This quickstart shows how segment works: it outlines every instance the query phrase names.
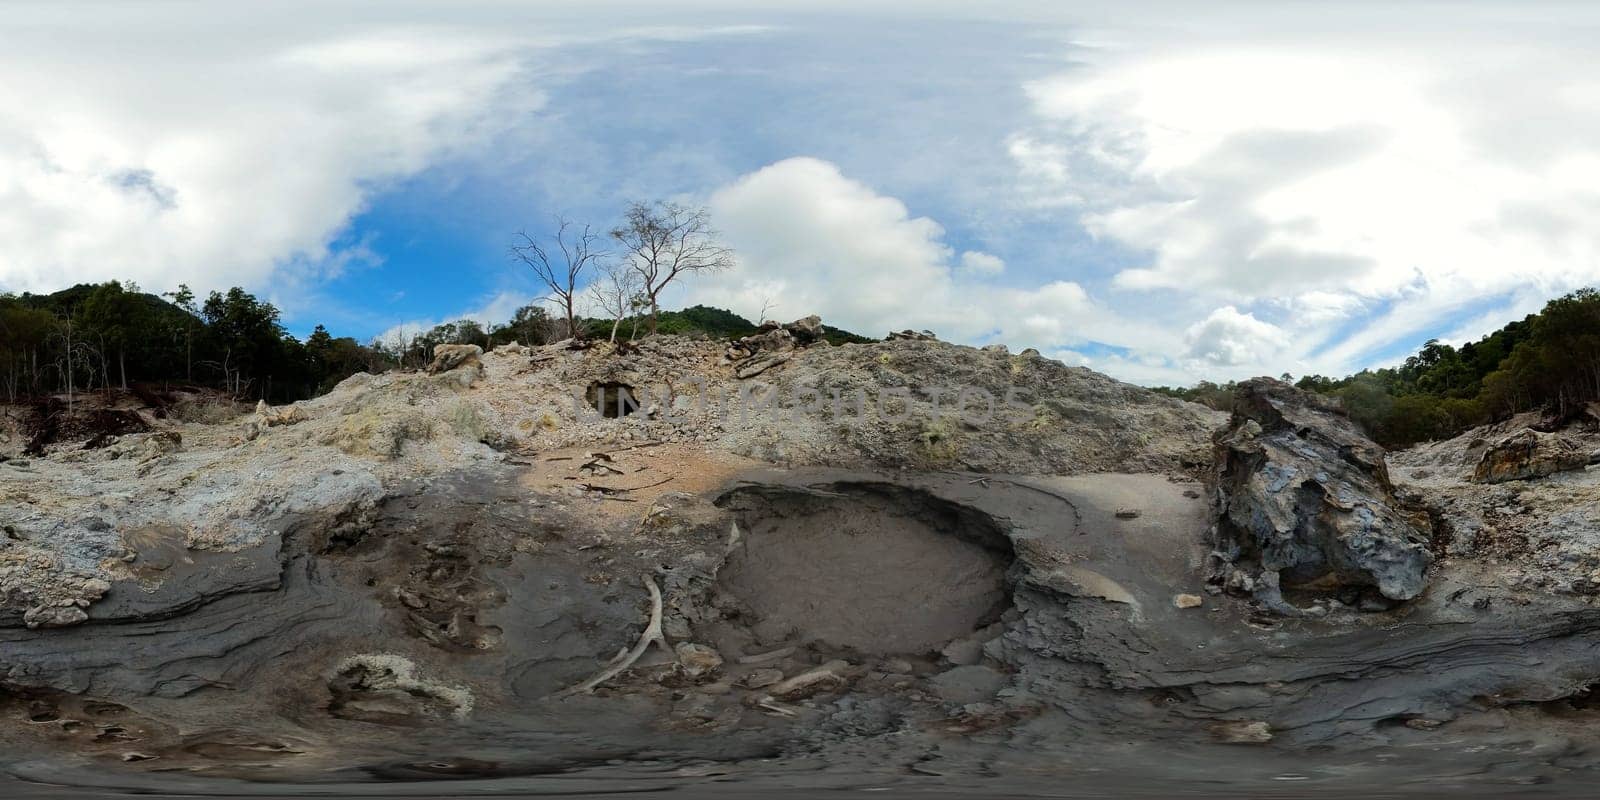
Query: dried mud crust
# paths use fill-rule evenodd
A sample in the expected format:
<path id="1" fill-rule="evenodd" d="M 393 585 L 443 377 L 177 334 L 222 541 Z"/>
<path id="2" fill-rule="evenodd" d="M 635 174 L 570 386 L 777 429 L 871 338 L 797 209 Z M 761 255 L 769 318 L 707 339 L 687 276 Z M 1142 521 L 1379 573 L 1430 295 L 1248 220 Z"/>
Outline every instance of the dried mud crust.
<path id="1" fill-rule="evenodd" d="M 52 781 L 117 780 L 131 786 L 219 790 L 235 779 L 333 782 L 641 775 L 679 787 L 717 773 L 779 783 L 796 776 L 872 786 L 930 777 L 1022 789 L 1030 779 L 1081 779 L 1085 762 L 1177 776 L 1222 768 L 1268 780 L 1265 764 L 1302 771 L 1389 744 L 1454 775 L 1483 769 L 1476 755 L 1431 756 L 1460 733 L 1509 753 L 1568 752 L 1587 735 L 1580 723 L 1553 730 L 1540 703 L 1562 699 L 1580 715 L 1593 667 L 1600 612 L 1540 597 L 1504 610 L 1477 575 L 1445 571 L 1427 594 L 1397 612 L 1259 623 L 1244 600 L 1203 594 L 1205 504 L 1193 484 L 1156 475 L 1091 475 L 1050 478 L 771 469 L 740 474 L 725 491 L 657 496 L 629 526 L 583 512 L 606 500 L 526 492 L 524 472 L 500 468 L 396 488 L 361 536 L 333 541 L 300 527 L 281 543 L 278 581 L 151 615 L 42 632 L 0 628 L 0 681 L 16 699 L 0 729 L 7 759 L 68 756 L 87 766 L 49 772 Z M 813 630 L 762 631 L 745 598 L 719 599 L 737 574 L 738 541 L 768 520 L 826 530 L 851 525 L 975 547 L 1003 569 L 1008 602 L 992 625 L 971 621 L 936 653 L 896 654 L 832 644 Z M 666 649 L 649 640 L 643 657 L 584 692 L 563 696 L 638 641 L 653 613 L 644 581 L 661 587 Z M 500 633 L 476 648 L 414 628 L 413 612 L 436 627 L 459 617 Z M 94 701 L 132 722 L 60 737 L 51 716 L 81 721 Z M 1363 757 L 1360 775 L 1375 775 L 1384 761 Z M 1179 593 L 1202 597 L 1200 606 L 1173 602 Z M 858 606 L 862 618 L 891 611 Z"/>
<path id="2" fill-rule="evenodd" d="M 885 484 L 855 484 L 808 491 L 750 487 L 725 494 L 718 503 L 734 511 L 739 536 L 718 575 L 718 586 L 750 611 L 751 624 L 763 630 L 767 639 L 793 636 L 868 653 L 889 654 L 935 653 L 951 641 L 998 621 L 1010 602 L 1005 577 L 1013 553 L 1003 528 L 990 517 L 921 492 Z"/>

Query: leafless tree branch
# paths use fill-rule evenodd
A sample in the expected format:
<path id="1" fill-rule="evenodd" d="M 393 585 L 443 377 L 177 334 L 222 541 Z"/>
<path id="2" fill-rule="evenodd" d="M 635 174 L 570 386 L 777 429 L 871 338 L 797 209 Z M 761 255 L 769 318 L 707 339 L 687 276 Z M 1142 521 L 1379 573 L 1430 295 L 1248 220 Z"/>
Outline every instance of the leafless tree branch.
<path id="1" fill-rule="evenodd" d="M 566 218 L 557 216 L 555 233 L 542 241 L 519 231 L 510 250 L 513 259 L 529 267 L 549 292 L 543 299 L 560 307 L 564 312 L 568 335 L 581 339 L 583 334 L 576 321 L 575 302 L 579 286 L 585 273 L 604 262 L 611 254 L 599 246 L 603 237 L 585 223 L 580 230 Z"/>
<path id="2" fill-rule="evenodd" d="M 720 234 L 712 227 L 708 209 L 694 208 L 667 201 L 650 203 L 633 202 L 624 214 L 624 222 L 610 233 L 624 251 L 628 263 L 639 277 L 641 291 L 650 308 L 650 332 L 655 333 L 658 323 L 660 293 L 674 280 L 684 274 L 722 271 L 734 265 L 734 252 L 720 242 Z"/>

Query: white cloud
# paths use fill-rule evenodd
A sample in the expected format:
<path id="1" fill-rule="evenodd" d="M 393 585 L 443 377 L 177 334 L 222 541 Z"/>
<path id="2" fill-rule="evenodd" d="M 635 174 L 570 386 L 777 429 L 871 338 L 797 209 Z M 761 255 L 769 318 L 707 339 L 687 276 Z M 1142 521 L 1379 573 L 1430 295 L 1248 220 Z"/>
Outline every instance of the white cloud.
<path id="1" fill-rule="evenodd" d="M 843 176 L 835 165 L 813 158 L 793 158 L 758 170 L 713 193 L 710 202 L 713 216 L 739 254 L 740 268 L 700 294 L 718 293 L 729 305 L 748 314 L 758 311 L 768 294 L 782 302 L 786 312 L 800 315 L 823 309 L 840 326 L 889 330 L 888 326 L 946 328 L 961 323 L 956 309 L 939 293 L 951 284 L 950 248 L 943 243 L 944 229 L 931 219 L 911 216 L 904 204 Z"/>
<path id="2" fill-rule="evenodd" d="M 1204 320 L 1190 327 L 1186 333 L 1187 356 L 1208 366 L 1229 367 L 1269 364 L 1283 350 L 1288 338 L 1285 331 L 1273 325 L 1260 321 L 1250 314 L 1239 312 L 1234 306 L 1225 306 L 1215 310 Z"/>
<path id="3" fill-rule="evenodd" d="M 18 4 L 7 7 L 0 64 L 0 186 L 0 291 L 51 291 L 73 282 L 124 279 L 156 291 L 188 282 L 196 291 L 239 285 L 273 294 L 291 282 L 290 296 L 336 274 L 351 259 L 371 261 L 364 242 L 346 246 L 339 237 L 375 193 L 444 160 L 481 152 L 511 125 L 522 124 L 546 102 L 540 83 L 583 69 L 574 59 L 549 59 L 556 48 L 745 35 L 765 30 L 756 26 L 649 26 L 658 15 L 639 8 L 635 28 L 604 27 L 577 10 L 463 2 L 446 15 L 399 3 L 381 12 L 293 2 L 254 7 L 127 2 L 76 14 L 48 4 Z"/>
<path id="4" fill-rule="evenodd" d="M 1368 8 L 1334 17 L 1310 6 L 1210 3 L 1203 14 L 1177 4 L 1118 7 L 1017 2 L 978 12 L 944 1 L 918 15 L 1034 22 L 1017 62 L 992 65 L 1023 84 L 1029 117 L 993 120 L 987 170 L 943 172 L 899 141 L 817 140 L 816 149 L 851 165 L 872 164 L 873 187 L 819 159 L 788 159 L 727 182 L 749 164 L 708 155 L 673 173 L 672 189 L 692 194 L 724 182 L 708 201 L 742 261 L 734 273 L 677 287 L 673 299 L 713 303 L 753 316 L 771 299 L 780 318 L 819 312 L 830 322 L 871 335 L 902 327 L 932 328 L 948 339 L 1039 347 L 1133 380 L 1178 382 L 1289 370 L 1342 374 L 1427 335 L 1474 336 L 1566 289 L 1600 280 L 1600 70 L 1585 34 L 1596 15 L 1573 6 L 1554 16 L 1488 3 L 1442 15 L 1435 8 Z M 221 8 L 119 2 L 82 15 L 44 4 L 8 7 L 0 73 L 0 290 L 49 290 L 77 280 L 132 279 L 147 288 L 244 286 L 277 300 L 318 296 L 346 264 L 380 265 L 388 241 L 347 241 L 345 227 L 375 193 L 459 155 L 496 164 L 487 146 L 542 105 L 541 83 L 587 70 L 550 49 L 622 40 L 622 47 L 589 47 L 584 59 L 642 52 L 634 40 L 679 41 L 770 30 L 716 24 L 722 11 L 745 9 L 716 0 L 692 23 L 648 28 L 668 15 L 625 2 L 640 28 L 599 33 L 591 13 L 465 2 L 446 16 L 406 3 L 385 16 L 413 20 L 391 25 L 369 12 L 306 4 L 257 11 Z M 1027 228 L 1052 215 L 1081 224 L 1095 241 L 1040 236 Z M 677 63 L 693 79 L 789 66 Z M 597 140 L 562 150 L 577 163 L 603 163 L 615 142 Z M 652 184 L 603 171 L 590 182 L 618 195 Z M 832 2 L 815 26 L 854 24 L 855 7 Z M 950 236 L 934 217 L 984 232 L 981 244 Z M 932 215 L 890 195 L 927 201 L 961 196 Z M 513 310 L 486 305 L 466 315 L 499 322 Z M 751 133 L 755 145 L 813 146 Z M 963 190 L 939 196 L 924 187 L 947 180 Z M 1060 253 L 1032 245 L 1068 241 Z"/>
<path id="5" fill-rule="evenodd" d="M 110 22 L 85 24 L 81 16 L 23 24 L 27 8 L 11 8 L 0 70 L 13 78 L 0 87 L 0 227 L 0 289 L 53 290 L 71 282 L 127 278 L 156 290 L 187 282 L 199 290 L 229 285 L 264 286 L 279 268 L 290 265 L 296 278 L 338 269 L 346 255 L 330 250 L 330 243 L 377 185 L 418 171 L 435 160 L 481 142 L 514 110 L 524 111 L 542 102 L 537 91 L 517 88 L 519 39 L 438 28 L 316 25 L 312 20 L 262 26 L 261 34 L 239 39 L 216 17 L 163 27 L 138 23 L 116 39 Z"/>
<path id="6" fill-rule="evenodd" d="M 1269 311 L 1287 348 L 1277 357 L 1336 373 L 1364 366 L 1371 353 L 1435 330 L 1470 305 L 1485 305 L 1512 294 L 1544 297 L 1600 280 L 1600 230 L 1579 220 L 1600 210 L 1600 75 L 1591 42 L 1569 35 L 1564 25 L 1487 10 L 1459 15 L 1388 13 L 1388 32 L 1342 30 L 1308 8 L 1305 13 L 1220 12 L 1163 26 L 1109 21 L 1104 45 L 1073 47 L 1073 68 L 1026 85 L 1038 119 L 1006 143 L 1023 187 L 1018 195 L 1031 205 L 1068 208 L 1095 237 L 1149 257 L 1113 278 L 1130 304 L 1153 290 L 1177 291 L 1223 304 L 1237 317 L 1208 316 L 1188 332 L 1214 364 L 1249 363 L 1266 352 L 1234 336 Z M 1383 311 L 1347 340 L 1339 322 L 1360 322 L 1376 308 Z"/>
<path id="7" fill-rule="evenodd" d="M 987 281 L 1005 265 L 993 255 L 969 250 L 958 259 L 944 239 L 945 229 L 932 219 L 913 216 L 904 204 L 842 174 L 835 164 L 812 158 L 791 158 L 750 173 L 711 194 L 711 213 L 738 254 L 739 267 L 725 275 L 701 278 L 681 289 L 687 301 L 718 305 L 752 317 L 771 299 L 781 303 L 771 314 L 792 318 L 818 312 L 828 323 L 866 335 L 880 335 L 897 328 L 931 329 L 947 340 L 970 342 L 992 340 L 1044 349 L 1093 340 L 1120 346 L 1151 347 L 1169 336 L 1150 325 L 1111 314 L 1074 281 L 1050 280 L 1025 289 L 998 287 Z"/>
<path id="8" fill-rule="evenodd" d="M 1005 268 L 1005 262 L 998 257 L 987 253 L 976 251 L 966 251 L 961 254 L 960 263 L 960 269 L 968 273 L 976 275 L 997 275 L 1003 272 Z"/>

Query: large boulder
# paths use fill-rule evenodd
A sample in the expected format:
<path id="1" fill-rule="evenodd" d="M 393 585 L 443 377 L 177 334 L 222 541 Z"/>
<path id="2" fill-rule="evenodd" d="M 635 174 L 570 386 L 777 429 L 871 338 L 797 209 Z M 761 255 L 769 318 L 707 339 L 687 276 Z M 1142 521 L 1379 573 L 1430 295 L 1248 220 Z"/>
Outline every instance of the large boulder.
<path id="1" fill-rule="evenodd" d="M 276 408 L 270 407 L 264 399 L 258 401 L 254 417 L 244 424 L 244 440 L 254 440 L 270 427 L 293 425 L 304 421 L 308 418 L 302 408 L 297 404 Z"/>
<path id="2" fill-rule="evenodd" d="M 428 368 L 428 373 L 436 373 L 445 372 L 469 365 L 478 365 L 483 352 L 480 346 L 472 344 L 441 344 L 435 346 L 433 352 L 434 357 Z"/>
<path id="3" fill-rule="evenodd" d="M 1231 424 L 1217 434 L 1212 496 L 1216 516 L 1212 580 L 1233 591 L 1248 592 L 1279 613 L 1298 614 L 1304 612 L 1283 599 L 1281 589 L 1294 587 L 1375 591 L 1390 601 L 1413 599 L 1423 591 L 1431 559 L 1426 515 L 1406 509 L 1396 497 L 1386 469 L 1383 450 L 1368 438 L 1332 403 L 1273 379 L 1260 378 L 1241 383 Z"/>
<path id="4" fill-rule="evenodd" d="M 442 344 L 434 346 L 434 358 L 428 367 L 429 374 L 440 374 L 442 383 L 464 389 L 469 388 L 484 376 L 484 369 L 481 359 L 483 352 L 480 346 L 472 344 Z"/>
<path id="5" fill-rule="evenodd" d="M 1531 429 L 1523 429 L 1496 442 L 1485 450 L 1474 470 L 1472 481 L 1480 483 L 1495 483 L 1544 477 L 1558 472 L 1581 469 L 1591 462 L 1590 454 L 1560 435 L 1541 433 Z"/>
<path id="6" fill-rule="evenodd" d="M 762 354 L 782 353 L 809 346 L 825 339 L 820 316 L 812 315 L 787 324 L 781 324 L 774 321 L 763 321 L 755 333 L 732 342 L 725 351 L 725 357 L 734 362 L 750 359 Z"/>
<path id="7" fill-rule="evenodd" d="M 802 346 L 814 343 L 823 339 L 825 335 L 824 328 L 820 316 L 816 315 L 810 315 L 784 326 L 790 333 L 797 343 Z"/>

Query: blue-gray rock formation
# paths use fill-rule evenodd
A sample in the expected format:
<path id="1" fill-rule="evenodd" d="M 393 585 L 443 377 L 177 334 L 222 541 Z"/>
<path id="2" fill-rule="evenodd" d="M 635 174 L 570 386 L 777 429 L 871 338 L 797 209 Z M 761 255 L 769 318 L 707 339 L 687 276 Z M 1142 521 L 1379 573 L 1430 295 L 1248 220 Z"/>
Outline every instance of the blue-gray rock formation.
<path id="1" fill-rule="evenodd" d="M 1389 601 L 1411 600 L 1423 592 L 1431 559 L 1426 515 L 1409 510 L 1397 499 L 1386 468 L 1383 449 L 1362 434 L 1335 405 L 1280 381 L 1260 377 L 1240 384 L 1233 422 L 1215 437 L 1217 450 L 1212 490 L 1217 519 L 1214 531 L 1213 580 L 1234 591 L 1252 593 L 1276 612 L 1298 614 L 1306 610 L 1283 599 L 1283 589 L 1372 589 Z"/>

